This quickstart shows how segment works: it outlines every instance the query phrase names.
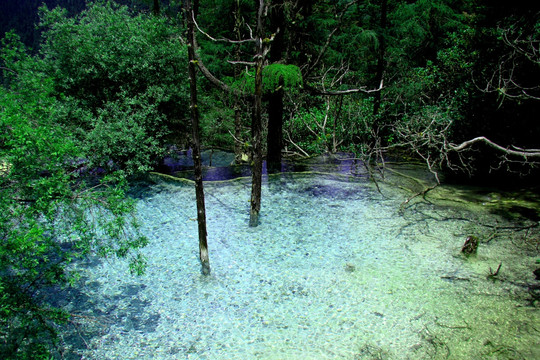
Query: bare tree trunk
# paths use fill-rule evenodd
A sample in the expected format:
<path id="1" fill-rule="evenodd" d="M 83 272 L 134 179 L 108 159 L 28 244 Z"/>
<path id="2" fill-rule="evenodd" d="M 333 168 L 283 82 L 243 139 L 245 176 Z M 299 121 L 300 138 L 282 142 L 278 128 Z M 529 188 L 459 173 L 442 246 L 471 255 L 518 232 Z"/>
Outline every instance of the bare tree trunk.
<path id="1" fill-rule="evenodd" d="M 154 0 L 153 3 L 153 12 L 155 16 L 160 15 L 160 0 Z"/>
<path id="2" fill-rule="evenodd" d="M 385 70 L 385 60 L 386 42 L 385 35 L 387 24 L 387 0 L 381 0 L 380 20 L 380 24 L 379 45 L 378 56 L 376 70 L 375 84 L 380 84 L 382 83 Z M 374 100 L 373 114 L 378 114 L 379 110 L 381 106 L 382 96 L 381 91 L 375 92 L 374 96 L 375 102 Z"/>
<path id="3" fill-rule="evenodd" d="M 268 123 L 267 146 L 267 166 L 269 172 L 279 172 L 281 169 L 281 153 L 283 140 L 283 98 L 284 94 L 283 87 L 283 78 L 280 76 L 279 83 L 279 89 L 271 93 L 268 98 Z"/>
<path id="4" fill-rule="evenodd" d="M 256 46 L 256 51 L 255 60 L 256 64 L 255 73 L 255 86 L 254 103 L 252 123 L 253 151 L 252 181 L 251 200 L 250 219 L 249 226 L 254 227 L 258 226 L 261 203 L 262 169 L 262 146 L 261 142 L 262 132 L 262 76 L 264 61 L 265 46 L 263 42 L 263 25 L 262 20 L 265 9 L 264 0 L 255 0 L 258 7 L 256 34 L 255 42 Z"/>
<path id="5" fill-rule="evenodd" d="M 242 126 L 241 103 L 241 98 L 235 95 L 234 100 L 234 125 L 235 129 L 234 140 L 235 163 L 239 164 L 244 161 L 243 156 L 244 158 L 243 149 L 244 147 L 241 141 L 242 133 Z M 235 24 L 234 31 L 238 40 L 242 39 L 240 31 L 242 24 L 240 13 L 240 7 L 239 0 L 236 1 L 235 8 Z M 235 61 L 240 61 L 240 44 L 235 44 Z M 239 79 L 241 71 L 235 65 L 234 70 L 234 79 Z"/>
<path id="6" fill-rule="evenodd" d="M 332 140 L 332 153 L 336 153 L 337 151 L 338 145 L 342 142 L 338 142 L 338 141 L 336 137 L 337 129 L 338 127 L 337 122 L 341 115 L 341 113 L 343 102 L 343 96 L 340 96 L 338 102 L 338 106 L 337 110 L 334 115 L 333 121 Z"/>
<path id="7" fill-rule="evenodd" d="M 283 141 L 283 98 L 284 94 L 283 87 L 283 79 L 280 77 L 278 89 L 272 92 L 268 98 L 268 123 L 267 146 L 267 164 L 268 170 L 273 172 L 281 170 L 281 153 Z M 285 19 L 284 4 L 283 0 L 274 0 L 269 11 L 270 31 L 275 34 L 269 54 L 269 59 L 271 63 L 276 63 L 282 61 L 285 44 L 285 39 L 284 39 L 286 23 Z"/>
<path id="8" fill-rule="evenodd" d="M 240 140 L 242 136 L 242 130 L 241 111 L 240 107 L 239 100 L 235 100 L 234 111 L 234 125 L 235 129 L 234 138 L 234 143 L 235 163 L 239 164 L 244 161 L 243 156 L 243 145 Z"/>
<path id="9" fill-rule="evenodd" d="M 205 207 L 204 192 L 202 176 L 202 170 L 200 150 L 199 125 L 199 115 L 197 97 L 196 70 L 196 64 L 194 48 L 194 35 L 193 10 L 191 0 L 187 0 L 185 4 L 187 10 L 186 14 L 188 37 L 188 53 L 189 63 L 188 67 L 190 84 L 190 95 L 191 105 L 190 103 L 192 125 L 193 145 L 193 150 L 192 150 L 194 165 L 197 213 L 200 259 L 202 267 L 202 271 L 203 275 L 210 275 L 209 253 L 208 252 Z"/>

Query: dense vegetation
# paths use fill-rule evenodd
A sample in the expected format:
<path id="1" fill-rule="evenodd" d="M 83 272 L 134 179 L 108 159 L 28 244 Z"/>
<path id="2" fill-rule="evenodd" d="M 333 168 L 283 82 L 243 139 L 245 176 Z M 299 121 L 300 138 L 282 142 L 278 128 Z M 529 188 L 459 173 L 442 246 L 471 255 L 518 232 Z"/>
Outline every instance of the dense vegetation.
<path id="1" fill-rule="evenodd" d="M 397 151 L 423 158 L 435 173 L 484 174 L 499 168 L 500 174 L 538 175 L 540 124 L 535 113 L 540 99 L 540 12 L 535 7 L 478 0 L 398 1 L 394 0 L 272 1 L 266 12 L 258 12 L 259 1 L 235 0 L 212 0 L 195 4 L 197 24 L 197 64 L 201 72 L 199 88 L 202 146 L 227 148 L 236 151 L 239 160 L 252 155 L 253 95 L 260 91 L 262 110 L 262 151 L 270 162 L 279 162 L 282 154 L 305 156 L 318 153 L 346 151 L 374 162 Z M 0 92 L 0 350 L 4 358 L 37 358 L 49 355 L 57 325 L 70 316 L 48 305 L 45 288 L 68 284 L 75 276 L 68 271 L 71 259 L 90 254 L 133 256 L 133 271 L 141 271 L 144 260 L 133 250 L 145 244 L 129 217 L 134 205 L 125 196 L 128 178 L 155 167 L 167 151 L 191 146 L 187 44 L 181 2 L 138 1 L 128 2 L 96 1 L 81 12 L 83 1 L 56 1 L 68 9 L 41 7 L 36 31 L 21 28 L 5 34 L 0 52 L 3 85 Z M 8 6 L 12 19 L 33 19 L 27 13 Z M 260 67 L 263 82 L 257 91 L 256 73 Z M 15 24 L 4 22 L 2 32 Z"/>

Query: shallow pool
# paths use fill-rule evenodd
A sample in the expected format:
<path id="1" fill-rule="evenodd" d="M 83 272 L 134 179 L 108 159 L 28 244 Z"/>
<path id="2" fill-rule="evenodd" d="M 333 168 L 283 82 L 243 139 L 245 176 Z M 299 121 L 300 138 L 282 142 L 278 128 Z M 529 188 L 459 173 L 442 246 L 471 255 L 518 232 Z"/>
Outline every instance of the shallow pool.
<path id="1" fill-rule="evenodd" d="M 141 188 L 134 194 L 138 199 L 138 216 L 151 243 L 143 250 L 148 259 L 147 273 L 139 277 L 129 275 L 128 264 L 122 261 L 96 261 L 82 268 L 82 279 L 78 289 L 85 300 L 72 302 L 65 308 L 80 315 L 76 328 L 79 345 L 70 350 L 86 359 L 371 359 L 540 359 L 540 316 L 530 291 L 535 282 L 533 272 L 538 254 L 538 234 L 523 229 L 529 222 L 525 219 L 511 219 L 491 214 L 487 205 L 462 201 L 427 201 L 418 197 L 404 203 L 414 192 L 383 182 L 376 184 L 363 177 L 310 173 L 265 175 L 262 196 L 261 225 L 249 228 L 250 180 L 243 178 L 227 181 L 205 183 L 211 275 L 205 278 L 200 272 L 194 186 L 186 181 L 164 181 Z M 465 257 L 459 252 L 466 237 L 472 233 L 482 239 L 476 256 Z M 444 200 L 444 190 L 455 195 L 457 190 L 440 189 L 439 198 Z M 497 268 L 502 261 L 499 275 L 489 277 Z"/>

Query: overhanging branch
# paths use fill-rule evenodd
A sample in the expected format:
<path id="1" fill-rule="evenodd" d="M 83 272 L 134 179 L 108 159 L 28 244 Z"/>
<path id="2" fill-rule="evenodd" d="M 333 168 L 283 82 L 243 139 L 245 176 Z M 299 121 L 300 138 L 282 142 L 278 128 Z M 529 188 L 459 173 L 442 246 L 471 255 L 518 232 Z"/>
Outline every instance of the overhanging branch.
<path id="1" fill-rule="evenodd" d="M 465 141 L 458 145 L 450 143 L 449 145 L 449 149 L 455 151 L 460 151 L 464 150 L 468 148 L 472 145 L 476 143 L 483 143 L 507 155 L 511 155 L 525 158 L 526 160 L 531 159 L 540 159 L 540 149 L 524 149 L 512 146 L 512 148 L 504 147 L 494 142 L 483 136 L 480 136 L 475 138 Z"/>

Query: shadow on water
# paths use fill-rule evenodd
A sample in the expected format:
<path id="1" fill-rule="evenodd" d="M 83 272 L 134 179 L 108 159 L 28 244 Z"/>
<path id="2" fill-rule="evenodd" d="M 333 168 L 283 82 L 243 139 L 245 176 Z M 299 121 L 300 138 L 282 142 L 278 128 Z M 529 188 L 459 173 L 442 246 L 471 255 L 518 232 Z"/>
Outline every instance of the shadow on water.
<path id="1" fill-rule="evenodd" d="M 143 299 L 138 295 L 148 286 L 141 284 L 129 284 L 120 286 L 120 291 L 113 293 L 108 293 L 102 289 L 102 283 L 95 281 L 88 281 L 88 277 L 83 277 L 78 281 L 80 285 L 63 288 L 57 287 L 47 289 L 44 295 L 52 306 L 64 309 L 70 316 L 66 326 L 62 332 L 60 346 L 56 354 L 57 358 L 69 360 L 81 359 L 81 355 L 86 351 L 91 350 L 91 342 L 107 334 L 113 324 L 121 334 L 126 334 L 133 331 L 151 333 L 155 331 L 161 317 L 160 313 L 147 313 L 146 308 L 151 304 L 149 300 Z M 99 293 L 100 301 L 95 300 L 99 297 L 91 295 Z"/>

